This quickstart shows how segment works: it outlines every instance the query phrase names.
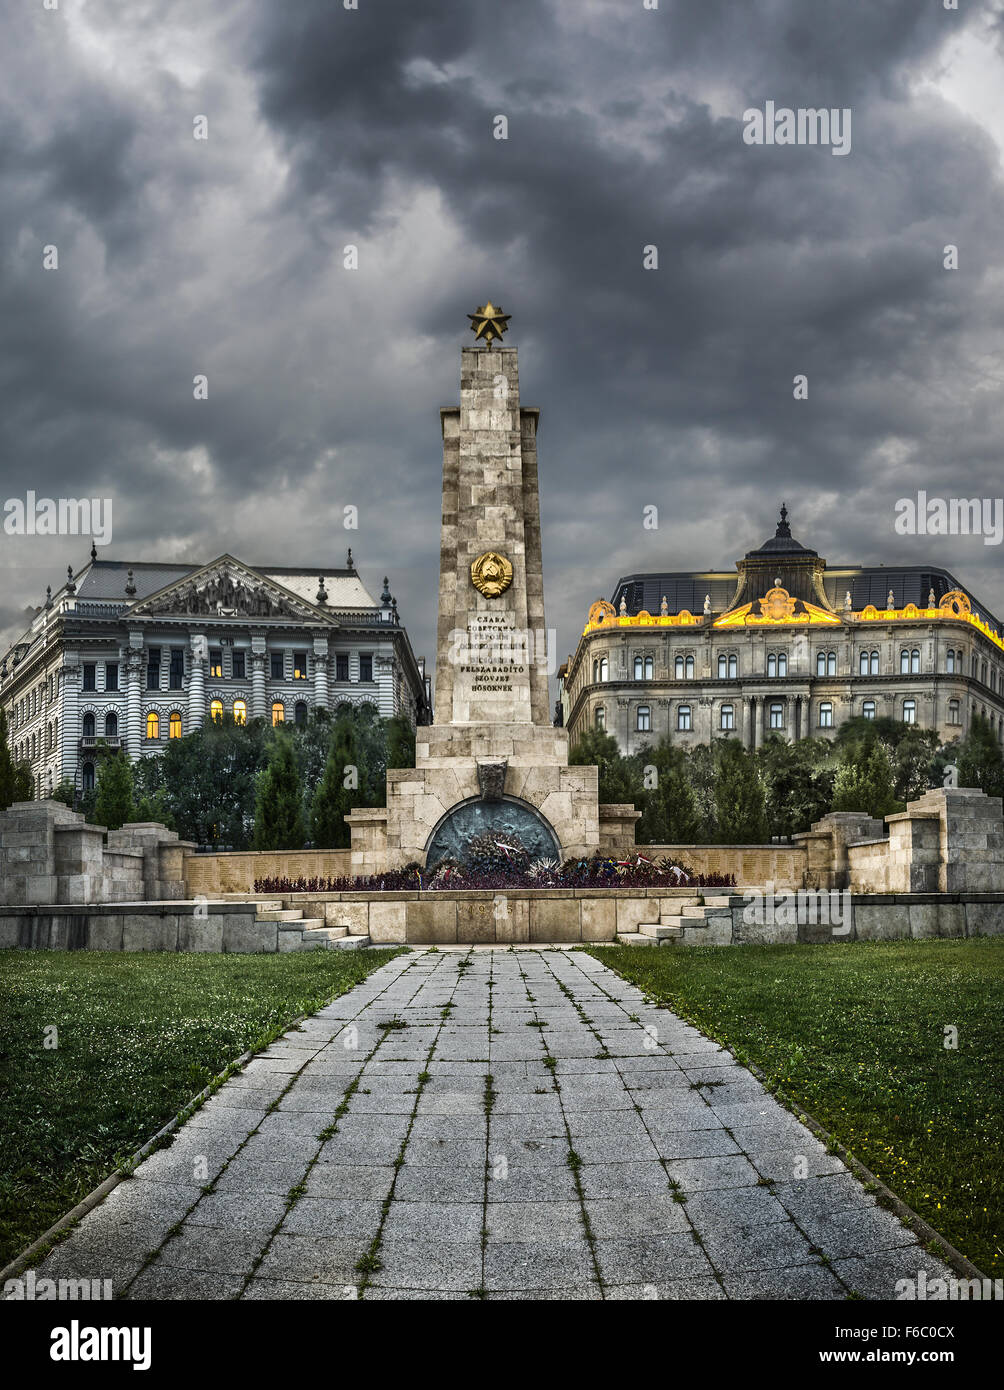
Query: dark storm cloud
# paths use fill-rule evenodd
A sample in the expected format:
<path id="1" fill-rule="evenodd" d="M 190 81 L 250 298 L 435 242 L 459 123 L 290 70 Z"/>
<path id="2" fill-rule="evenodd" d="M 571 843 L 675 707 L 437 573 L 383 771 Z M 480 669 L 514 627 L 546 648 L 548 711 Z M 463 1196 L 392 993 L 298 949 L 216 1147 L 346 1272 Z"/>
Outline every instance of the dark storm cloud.
<path id="1" fill-rule="evenodd" d="M 795 534 L 834 561 L 947 562 L 999 612 L 1004 608 L 997 553 L 975 541 L 894 537 L 893 504 L 900 495 L 998 493 L 1001 191 L 996 143 L 927 81 L 966 25 L 996 43 L 989 11 L 955 14 L 910 0 L 831 4 L 786 0 L 637 3 L 517 0 L 504 6 L 362 0 L 356 12 L 329 0 L 158 5 L 64 1 L 63 18 L 14 17 L 19 62 L 6 89 L 3 153 L 3 446 L 8 497 L 44 476 L 51 493 L 116 495 L 115 555 L 206 558 L 225 547 L 251 561 L 339 563 L 351 543 L 373 588 L 387 570 L 418 648 L 432 654 L 438 540 L 438 406 L 455 400 L 465 313 L 490 295 L 512 310 L 525 404 L 539 405 L 547 612 L 563 653 L 574 647 L 588 605 L 623 573 L 649 567 L 724 567 L 770 532 L 782 494 L 792 509 Z M 765 103 L 852 108 L 853 151 L 748 147 L 740 140 L 742 110 Z M 53 540 L 42 555 L 6 540 L 8 599 L 18 609 L 87 547 Z M 40 246 L 61 241 L 61 271 L 42 275 Z M 963 270 L 942 270 L 942 246 L 959 243 Z M 192 403 L 194 373 L 209 374 L 210 401 Z M 192 116 L 206 112 L 211 140 L 191 140 Z M 345 504 L 361 508 L 360 532 L 341 529 Z M 660 530 L 641 530 L 642 507 L 660 506 Z M 792 378 L 809 375 L 809 401 L 792 401 Z M 360 271 L 341 269 L 347 243 L 359 245 Z M 641 269 L 645 245 L 659 246 L 659 271 Z M 496 114 L 509 118 L 509 140 L 491 138 Z"/>

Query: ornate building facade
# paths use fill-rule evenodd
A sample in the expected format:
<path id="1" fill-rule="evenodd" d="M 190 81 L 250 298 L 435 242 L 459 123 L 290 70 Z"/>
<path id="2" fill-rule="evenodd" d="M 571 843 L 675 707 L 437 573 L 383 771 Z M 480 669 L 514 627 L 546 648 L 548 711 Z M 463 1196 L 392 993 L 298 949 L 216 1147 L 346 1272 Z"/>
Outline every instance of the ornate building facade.
<path id="1" fill-rule="evenodd" d="M 736 563 L 736 572 L 647 573 L 620 579 L 611 601 L 594 602 L 576 652 L 559 672 L 558 718 L 567 725 L 573 745 L 585 729 L 600 727 L 614 736 L 625 754 L 667 737 L 685 747 L 723 737 L 737 737 L 752 750 L 773 734 L 782 738 L 829 737 L 847 719 L 889 717 L 936 731 L 943 743 L 964 736 L 974 713 L 984 714 L 1004 742 L 1004 643 L 999 622 L 947 571 L 938 567 L 832 566 L 793 538 L 783 505 L 775 536 Z"/>
<path id="2" fill-rule="evenodd" d="M 226 553 L 205 566 L 101 560 L 92 545 L 90 562 L 45 601 L 22 636 L 0 657 L 0 701 L 6 713 L 12 756 L 30 767 L 37 796 L 47 796 L 64 780 L 83 790 L 94 784 L 98 759 L 106 748 L 124 747 L 132 761 L 163 751 L 168 739 L 188 734 L 209 718 L 270 719 L 272 723 L 306 721 L 311 709 L 372 702 L 385 717 L 404 713 L 415 725 L 430 722 L 430 691 L 422 660 L 416 659 L 386 582 L 378 603 L 362 584 L 349 552 L 345 569 L 333 570 L 247 565 Z"/>

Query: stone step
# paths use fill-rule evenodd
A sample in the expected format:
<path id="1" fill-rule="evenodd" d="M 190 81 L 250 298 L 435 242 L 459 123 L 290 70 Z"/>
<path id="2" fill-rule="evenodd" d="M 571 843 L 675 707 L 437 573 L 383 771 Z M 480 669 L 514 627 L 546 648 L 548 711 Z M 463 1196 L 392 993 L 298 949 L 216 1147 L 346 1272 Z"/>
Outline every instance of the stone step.
<path id="1" fill-rule="evenodd" d="M 303 933 L 304 941 L 322 940 L 326 942 L 331 942 L 342 939 L 348 936 L 348 927 L 322 927 L 305 926 Z"/>
<path id="2" fill-rule="evenodd" d="M 638 925 L 638 933 L 646 937 L 659 940 L 679 938 L 682 934 L 682 929 L 677 925 L 660 923 L 642 923 Z"/>
<path id="3" fill-rule="evenodd" d="M 703 901 L 705 906 L 712 907 L 728 907 L 733 899 L 728 895 L 718 895 L 714 896 L 705 896 Z"/>
<path id="4" fill-rule="evenodd" d="M 303 909 L 270 908 L 265 910 L 259 908 L 256 914 L 258 920 L 285 922 L 303 922 Z"/>
<path id="5" fill-rule="evenodd" d="M 634 946 L 640 945 L 645 946 L 651 946 L 655 944 L 652 937 L 644 935 L 640 932 L 633 933 L 625 932 L 618 932 L 616 938 L 619 944 Z"/>
<path id="6" fill-rule="evenodd" d="M 348 935 L 343 938 L 331 941 L 329 944 L 329 949 L 354 950 L 369 947 L 371 943 L 369 935 Z"/>

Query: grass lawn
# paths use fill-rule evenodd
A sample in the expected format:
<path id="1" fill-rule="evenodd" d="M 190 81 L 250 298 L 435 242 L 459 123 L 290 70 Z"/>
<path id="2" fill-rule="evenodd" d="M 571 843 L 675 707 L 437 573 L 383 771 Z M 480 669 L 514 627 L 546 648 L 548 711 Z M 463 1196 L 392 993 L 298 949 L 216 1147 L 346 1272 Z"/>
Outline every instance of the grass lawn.
<path id="1" fill-rule="evenodd" d="M 395 951 L 307 952 L 276 955 L 72 952 L 0 950 L 0 1266 L 5 1264 L 104 1179 L 242 1052 L 268 1044 L 298 1015 L 317 1010 L 395 955 Z M 57 1029 L 58 1048 L 46 1048 L 46 1029 Z"/>
<path id="2" fill-rule="evenodd" d="M 775 1086 L 812 1115 L 898 1195 L 989 1276 L 1004 1272 L 1004 1106 L 1001 1053 L 1004 1025 L 1004 938 L 961 940 L 682 949 L 633 947 L 593 948 L 591 954 L 746 1060 L 756 1064 Z M 958 1028 L 958 1050 L 945 1047 L 945 1028 Z"/>

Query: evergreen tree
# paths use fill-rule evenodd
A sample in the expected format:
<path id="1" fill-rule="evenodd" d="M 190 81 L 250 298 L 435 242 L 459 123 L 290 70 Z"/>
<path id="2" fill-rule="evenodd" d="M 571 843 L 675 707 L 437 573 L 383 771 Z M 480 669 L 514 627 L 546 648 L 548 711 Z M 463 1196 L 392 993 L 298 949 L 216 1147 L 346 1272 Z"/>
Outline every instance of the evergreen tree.
<path id="1" fill-rule="evenodd" d="M 715 786 L 715 799 L 719 844 L 763 844 L 768 838 L 768 829 L 763 782 L 755 761 L 737 739 L 727 739 L 719 745 Z"/>
<path id="2" fill-rule="evenodd" d="M 95 824 L 104 826 L 110 830 L 120 829 L 125 822 L 133 820 L 133 779 L 131 766 L 128 756 L 120 749 L 103 757 L 99 765 L 97 781 L 97 793 L 91 818 Z"/>
<path id="3" fill-rule="evenodd" d="M 998 741 L 988 720 L 981 715 L 974 714 L 966 737 L 959 746 L 957 764 L 958 786 L 977 788 L 992 797 L 1004 796 L 1004 761 Z"/>
<path id="4" fill-rule="evenodd" d="M 902 803 L 897 802 L 894 792 L 892 764 L 887 749 L 881 739 L 876 738 L 859 744 L 851 744 L 844 750 L 836 776 L 832 811 L 860 811 L 878 819 L 902 809 Z"/>
<path id="5" fill-rule="evenodd" d="M 805 738 L 790 744 L 776 735 L 772 735 L 765 742 L 756 757 L 765 788 L 769 835 L 789 837 L 798 832 L 808 830 L 812 823 L 826 815 L 832 805 L 836 769 L 832 746 L 826 739 Z"/>
<path id="6" fill-rule="evenodd" d="M 291 737 L 286 732 L 275 729 L 269 749 L 267 764 L 259 779 L 255 816 L 253 847 L 262 850 L 303 848 L 306 836 L 301 808 L 301 789 Z"/>
<path id="7" fill-rule="evenodd" d="M 18 798 L 17 772 L 8 743 L 8 725 L 5 711 L 0 707 L 0 810 L 5 810 Z"/>
<path id="8" fill-rule="evenodd" d="M 416 733 L 409 720 L 404 715 L 395 715 L 387 722 L 386 737 L 386 768 L 413 768 L 415 764 Z"/>
<path id="9" fill-rule="evenodd" d="M 642 815 L 636 826 L 636 842 L 640 844 L 682 844 L 695 842 L 699 827 L 695 795 L 687 774 L 687 760 L 684 751 L 674 745 L 665 737 L 654 747 L 644 749 L 637 757 L 643 768 L 643 788 L 640 805 Z"/>
<path id="10" fill-rule="evenodd" d="M 350 845 L 350 829 L 343 817 L 356 806 L 363 804 L 360 771 L 360 743 L 356 721 L 351 715 L 342 715 L 335 722 L 331 737 L 329 753 L 324 773 L 315 793 L 311 809 L 311 828 L 312 842 L 316 848 L 342 848 Z"/>
<path id="11" fill-rule="evenodd" d="M 626 759 L 621 755 L 616 739 L 601 729 L 592 729 L 585 732 L 570 751 L 569 763 L 573 765 L 597 765 L 599 772 L 599 802 L 604 803 L 621 803 L 640 804 L 644 790 L 636 759 Z"/>

